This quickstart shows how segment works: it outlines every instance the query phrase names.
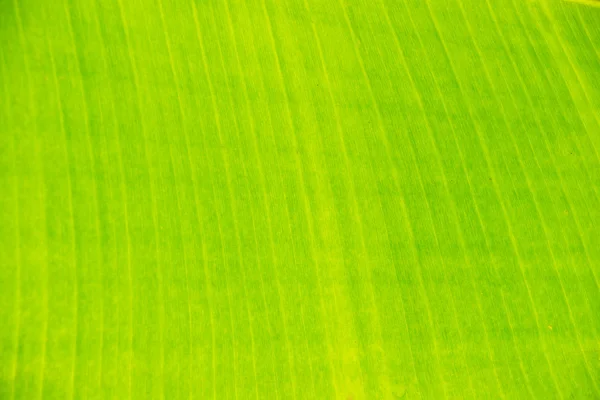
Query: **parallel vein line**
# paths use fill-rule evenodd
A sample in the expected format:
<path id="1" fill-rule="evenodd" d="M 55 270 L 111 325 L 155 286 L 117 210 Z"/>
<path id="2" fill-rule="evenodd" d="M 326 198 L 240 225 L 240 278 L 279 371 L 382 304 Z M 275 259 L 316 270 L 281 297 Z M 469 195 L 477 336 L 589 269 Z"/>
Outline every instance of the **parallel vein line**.
<path id="1" fill-rule="evenodd" d="M 489 242 L 489 238 L 484 228 L 483 219 L 475 198 L 473 187 L 470 176 L 467 172 L 465 157 L 461 148 L 454 125 L 450 116 L 447 105 L 441 90 L 440 85 L 431 66 L 431 62 L 426 53 L 426 64 L 434 80 L 436 92 L 441 100 L 444 110 L 445 118 L 450 124 L 453 140 L 458 152 L 461 163 L 461 172 L 465 175 L 469 190 L 469 196 L 474 205 L 478 223 L 484 235 L 486 250 L 488 257 L 494 266 L 495 266 L 491 256 L 491 250 Z M 522 359 L 518 351 L 518 347 L 514 340 L 515 335 L 513 327 L 509 325 L 511 334 L 511 338 L 519 360 L 520 368 L 528 384 L 528 389 L 533 396 L 531 389 Z M 418 30 L 409 10 L 407 9 L 408 14 L 411 21 L 412 27 L 416 34 L 421 47 L 425 51 L 425 46 Z M 504 303 L 503 311 L 510 325 L 510 321 L 508 318 L 508 311 Z"/>
<path id="2" fill-rule="evenodd" d="M 561 79 L 568 93 L 570 101 L 576 110 L 576 115 L 585 133 L 589 138 L 592 150 L 596 158 L 596 161 L 600 161 L 598 154 L 592 140 L 592 136 L 594 132 L 585 121 L 581 108 L 576 101 L 571 88 L 566 79 L 559 66 L 557 64 L 556 68 L 559 69 Z M 539 53 L 538 46 L 534 44 L 534 40 L 522 19 L 522 12 L 518 9 L 514 1 L 511 1 L 511 4 L 515 10 L 517 18 L 521 27 L 525 33 L 525 37 L 530 44 L 533 54 L 540 64 L 543 65 Z M 557 102 L 562 100 L 556 89 L 556 83 L 552 78 L 548 76 L 547 68 L 542 75 L 552 91 Z M 594 193 L 594 196 L 598 202 L 599 196 L 593 179 L 590 175 L 588 165 L 584 162 L 584 171 L 592 184 L 591 187 Z M 580 140 L 568 128 L 567 132 L 573 139 L 573 141 L 579 153 L 582 154 L 580 146 Z M 543 33 L 534 12 L 528 8 L 527 10 L 539 32 Z M 527 95 L 529 91 L 527 86 L 521 77 L 521 82 Z M 546 45 L 551 54 L 550 44 L 550 40 L 545 38 Z M 558 107 L 560 113 L 566 117 L 563 107 Z M 565 52 L 566 58 L 570 61 L 570 56 Z M 492 8 L 488 1 L 488 7 L 491 13 Z M 513 60 L 515 71 L 519 72 Z M 547 140 L 543 129 L 544 135 L 544 139 Z M 537 119 L 537 113 L 533 114 Z M 596 124 L 599 129 L 600 125 Z M 541 125 L 541 122 L 537 122 Z"/>
<path id="3" fill-rule="evenodd" d="M 373 103 L 377 116 L 379 128 L 383 134 L 381 137 L 384 143 L 386 150 L 386 156 L 392 168 L 393 177 L 402 199 L 401 204 L 402 211 L 405 216 L 405 220 L 410 233 L 415 260 L 418 260 L 418 253 L 416 250 L 416 243 L 413 228 L 408 216 L 408 212 L 400 184 L 397 175 L 397 171 L 391 153 L 389 140 L 378 103 L 376 101 L 370 79 L 366 71 L 362 57 L 356 43 L 356 36 L 353 29 L 343 0 L 339 0 L 340 6 L 343 12 L 345 21 L 352 38 L 354 50 L 361 69 L 362 75 L 368 89 L 371 102 Z M 433 343 L 436 356 L 435 362 L 445 399 L 448 397 L 448 390 L 442 376 L 439 354 L 439 345 L 437 342 L 430 303 L 425 286 L 421 270 L 420 260 L 416 262 L 419 267 L 418 279 L 424 293 L 428 319 L 430 325 L 432 330 Z"/>
<path id="4" fill-rule="evenodd" d="M 553 168 L 559 178 L 559 182 L 562 196 L 565 198 L 568 213 L 571 219 L 575 224 L 577 229 L 576 231 L 577 235 L 582 242 L 584 252 L 597 288 L 600 287 L 599 283 L 593 268 L 592 269 L 593 263 L 591 259 L 584 239 L 585 235 L 584 235 L 579 222 L 580 218 L 577 217 L 576 209 L 572 205 L 568 195 L 569 191 L 565 187 L 563 178 L 558 164 L 554 157 L 546 134 L 544 130 L 541 131 L 545 133 L 542 136 L 545 147 L 549 155 Z M 537 123 L 541 128 L 541 122 L 536 114 Z M 527 31 L 527 36 L 530 43 L 532 43 L 532 39 Z M 527 86 L 522 81 L 522 84 L 525 89 L 525 93 L 527 94 Z M 534 54 L 539 58 L 536 52 L 534 48 Z M 523 26 L 522 20 L 521 25 Z"/>
<path id="5" fill-rule="evenodd" d="M 212 106 L 212 110 L 216 125 L 220 135 L 221 126 L 220 123 L 220 117 L 218 112 L 212 80 L 209 70 L 207 61 L 203 35 L 201 33 L 196 4 L 194 0 L 192 0 L 192 13 L 196 31 L 196 36 L 201 52 L 201 56 L 204 69 L 204 73 L 208 83 Z M 208 269 L 208 261 L 205 257 L 204 269 L 205 277 L 207 280 L 207 287 L 209 291 L 208 295 L 209 303 L 209 310 L 211 322 L 211 335 L 212 341 L 211 352 L 212 374 L 213 396 L 213 400 L 216 400 L 216 337 L 214 315 L 212 304 L 212 291 L 210 288 Z M 208 163 L 209 157 L 205 146 L 204 151 L 205 157 Z M 214 191 L 213 182 L 211 178 L 211 186 L 213 193 Z"/>
<path id="6" fill-rule="evenodd" d="M 437 142 L 432 129 L 430 121 L 424 106 L 422 97 L 417 87 L 413 77 L 408 67 L 407 61 L 401 46 L 395 29 L 384 2 L 382 0 L 382 6 L 384 10 L 386 20 L 393 34 L 395 43 L 399 53 L 404 69 L 409 77 L 410 84 L 415 94 L 423 118 L 426 123 L 428 132 L 433 143 L 438 166 L 441 170 L 444 185 L 444 189 L 449 198 L 452 199 L 448 185 L 448 180 L 442 162 L 441 156 Z M 494 373 L 501 396 L 505 397 L 500 380 L 498 372 L 491 348 L 488 329 L 483 321 L 483 312 L 478 292 L 474 290 L 477 305 L 479 313 L 479 319 L 484 330 L 487 350 L 493 365 Z M 466 256 L 467 252 L 463 235 L 459 225 L 458 218 L 456 214 L 456 203 L 451 199 L 453 213 L 452 214 L 456 225 L 456 229 L 461 247 Z M 469 368 L 465 354 L 463 354 L 469 375 L 470 388 L 474 395 L 473 379 L 470 375 Z M 431 207 L 429 206 L 430 223 L 436 230 L 431 213 Z M 456 305 L 454 304 L 453 309 L 458 327 L 458 319 Z M 414 144 L 411 139 L 411 147 L 414 158 L 415 155 Z M 419 172 L 422 189 L 424 194 L 423 182 Z M 412 22 L 411 10 L 408 10 L 409 16 Z M 461 339 L 464 345 L 464 340 L 461 333 Z M 438 249 L 440 247 L 439 242 L 437 242 Z M 439 89 L 436 81 L 436 89 Z M 467 259 L 469 266 L 471 262 Z M 474 285 L 472 278 L 471 280 L 472 285 Z M 454 296 L 451 297 L 454 303 Z M 390 78 L 390 84 L 393 84 Z M 436 241 L 438 240 L 436 233 Z"/>
<path id="7" fill-rule="evenodd" d="M 259 172 L 261 175 L 261 186 L 264 197 L 263 199 L 265 208 L 268 213 L 268 207 L 266 203 L 267 194 L 264 182 L 264 169 L 262 159 L 258 150 L 258 144 L 256 140 L 255 122 L 253 114 L 251 110 L 246 81 L 242 69 L 239 52 L 235 35 L 235 31 L 231 16 L 229 1 L 225 0 L 225 8 L 229 30 L 235 52 L 237 68 L 240 75 L 246 107 L 248 111 L 250 127 L 255 147 L 255 155 L 258 161 Z M 255 243 L 257 245 L 257 235 L 254 220 L 254 213 L 251 206 L 250 208 L 251 217 L 253 224 L 253 231 Z M 264 291 L 264 285 L 262 281 L 262 273 L 261 275 L 261 292 L 266 307 L 266 301 Z M 243 170 L 247 171 L 245 164 L 243 155 L 239 154 L 242 161 Z M 256 359 L 254 356 L 253 361 L 253 367 L 256 369 Z M 257 399 L 259 397 L 258 392 L 258 387 L 255 386 Z M 260 263 L 258 259 L 258 248 L 256 249 L 257 261 Z M 240 131 L 238 128 L 238 140 L 240 140 Z M 272 358 L 271 363 L 274 369 L 274 361 Z M 248 186 L 247 191 L 249 196 L 251 195 Z M 287 224 L 290 228 L 291 235 L 291 225 Z M 269 228 L 270 226 L 270 215 L 269 217 Z M 256 380 L 256 371 L 255 371 L 255 382 Z M 252 47 L 255 45 L 252 42 Z"/>
<path id="8" fill-rule="evenodd" d="M 257 136 L 255 130 L 253 130 L 253 136 L 254 150 L 259 161 L 259 169 L 261 180 L 261 186 L 264 194 L 263 201 L 266 211 L 266 216 L 269 228 L 269 232 L 271 255 L 274 267 L 274 272 L 276 275 L 278 297 L 280 302 L 280 310 L 283 316 L 284 331 L 284 335 L 286 339 L 286 346 L 289 356 L 290 376 L 293 380 L 293 371 L 292 367 L 293 357 L 289 346 L 288 331 L 285 320 L 285 309 L 282 303 L 282 290 L 280 282 L 276 272 L 277 268 L 277 258 L 275 252 L 272 227 L 271 213 L 266 200 L 268 196 L 266 190 L 264 167 L 261 160 Z M 278 176 L 282 189 L 284 199 L 287 224 L 287 228 L 291 239 L 293 236 L 289 207 L 287 204 L 287 197 L 283 189 L 283 179 L 280 168 L 278 170 Z M 272 123 L 272 117 L 270 109 L 267 109 L 267 115 L 270 129 L 271 137 L 275 146 L 275 152 L 278 164 L 280 164 L 280 156 L 276 146 L 276 141 L 274 135 L 274 129 Z M 248 32 L 250 39 L 252 53 L 256 56 L 256 49 L 254 43 L 254 37 L 252 32 Z M 297 266 L 295 245 L 292 240 L 293 262 Z M 266 92 L 263 79 L 260 79 L 262 91 L 264 95 Z M 246 102 L 248 102 L 245 80 L 243 80 L 246 97 Z M 247 14 L 248 12 L 246 2 L 244 0 L 243 5 Z M 293 390 L 292 395 L 295 396 L 295 390 Z M 254 117 L 250 116 L 252 122 Z M 261 276 L 261 285 L 263 283 Z"/>
<path id="9" fill-rule="evenodd" d="M 140 122 L 144 151 L 145 160 L 148 176 L 149 187 L 150 191 L 149 195 L 152 205 L 152 221 L 154 233 L 158 280 L 160 305 L 159 314 L 159 324 L 160 356 L 161 360 L 160 365 L 161 376 L 158 383 L 161 397 L 164 398 L 164 388 L 162 387 L 164 375 L 164 301 L 163 284 L 159 253 L 159 238 L 157 217 L 156 196 L 153 183 L 153 179 L 149 172 L 151 172 L 148 147 L 148 140 L 141 105 L 140 83 L 137 69 L 132 51 L 129 29 L 124 13 L 122 0 L 117 0 L 118 4 L 120 18 L 123 25 L 129 59 L 129 66 L 132 72 L 134 79 L 133 81 L 137 99 L 137 107 L 140 117 Z"/>
<path id="10" fill-rule="evenodd" d="M 540 208 L 536 198 L 535 193 L 530 181 L 529 175 L 524 167 L 521 153 L 515 141 L 513 131 L 508 122 L 508 118 L 502 104 L 497 96 L 497 90 L 490 75 L 483 56 L 475 40 L 472 30 L 461 3 L 459 2 L 460 8 L 467 27 L 472 38 L 475 48 L 484 68 L 484 73 L 493 93 L 495 99 L 498 104 L 506 127 L 509 131 L 509 136 L 512 144 L 516 151 L 519 165 L 525 176 L 527 185 L 532 197 L 536 211 L 544 232 L 545 244 L 549 251 L 553 262 L 553 266 L 561 288 L 562 294 L 568 309 L 572 325 L 575 331 L 578 344 L 583 353 L 578 332 L 563 284 L 556 266 L 556 261 L 550 244 L 546 226 L 543 216 L 541 214 Z M 583 354 L 589 374 L 591 373 L 585 354 Z M 514 94 L 509 89 L 509 93 L 512 99 Z M 490 3 L 486 0 L 488 7 Z M 512 60 L 509 53 L 509 59 Z M 518 77 L 520 75 L 517 70 Z"/>
<path id="11" fill-rule="evenodd" d="M 178 107 L 181 119 L 181 124 L 185 142 L 187 162 L 191 178 L 195 204 L 195 213 L 198 219 L 200 210 L 197 194 L 195 174 L 192 167 L 192 158 L 190 153 L 189 134 L 186 125 L 186 117 L 182 103 L 180 89 L 180 82 L 174 64 L 171 46 L 171 41 L 165 21 L 162 0 L 158 0 L 158 6 L 169 58 L 171 73 L 177 96 Z M 192 362 L 194 355 L 195 349 L 192 332 L 193 332 L 193 319 L 192 317 L 189 278 L 189 268 L 185 248 L 184 251 L 184 264 L 186 280 L 185 286 L 187 301 L 188 323 L 188 335 L 190 356 L 188 368 L 188 398 L 192 398 Z M 175 189 L 175 194 L 177 203 L 179 219 L 180 219 L 178 226 L 181 234 L 183 234 L 181 223 L 181 206 L 177 189 Z M 169 142 L 169 151 L 171 166 L 173 166 L 173 160 L 172 147 Z M 202 239 L 202 248 L 205 248 L 204 237 Z M 200 220 L 197 219 L 198 223 L 200 227 Z M 173 168 L 174 174 L 176 170 Z"/>
<path id="12" fill-rule="evenodd" d="M 363 230 L 363 222 L 360 216 L 359 208 L 354 179 L 350 174 L 350 162 L 348 153 L 345 142 L 343 130 L 338 108 L 334 99 L 333 90 L 326 63 L 324 59 L 320 36 L 317 31 L 314 21 L 311 21 L 311 26 L 314 39 L 318 50 L 321 67 L 327 86 L 328 96 L 334 112 L 334 118 L 336 122 L 336 129 L 341 145 L 342 152 L 344 159 L 345 168 L 347 172 L 351 192 L 357 220 L 361 234 L 361 245 L 365 261 L 368 257 L 367 253 Z M 381 325 L 379 319 L 371 273 L 368 273 L 369 284 L 371 295 L 372 306 L 375 310 L 374 320 L 376 340 L 381 342 Z M 383 366 L 383 374 L 384 384 L 389 385 L 389 373 L 386 359 Z M 381 193 L 377 188 L 377 197 L 379 208 L 383 211 Z M 412 344 L 409 343 L 412 365 L 414 372 L 414 358 L 412 350 Z M 384 228 L 387 236 L 389 239 L 389 231 L 387 222 L 384 218 Z M 369 162 L 370 172 L 374 174 L 373 162 Z M 307 0 L 304 1 L 306 10 L 311 13 Z M 404 311 L 404 302 L 402 305 Z"/>
<path id="13" fill-rule="evenodd" d="M 538 336 L 541 343 L 545 347 L 544 341 L 542 341 L 541 326 L 539 320 L 539 316 L 534 304 L 530 286 L 526 279 L 520 255 L 517 248 L 516 241 L 508 215 L 507 211 L 498 187 L 496 173 L 492 167 L 489 150 L 482 135 L 481 129 L 474 116 L 471 105 L 469 104 L 467 96 L 464 94 L 463 85 L 458 78 L 454 64 L 451 59 L 446 45 L 438 25 L 439 25 L 428 3 L 427 2 L 428 13 L 434 25 L 436 33 L 443 45 L 445 56 L 448 60 L 451 66 L 452 73 L 466 104 L 470 118 L 474 125 L 481 146 L 483 150 L 484 156 L 488 170 L 492 176 L 492 184 L 494 188 L 495 195 L 498 200 L 501 207 L 503 219 L 507 227 L 511 244 L 513 251 L 517 257 L 519 269 L 524 282 L 535 319 L 538 330 Z M 552 368 L 547 355 L 547 350 L 544 350 L 544 356 L 545 360 L 550 369 L 553 381 L 560 396 L 564 397 L 559 388 Z"/>
<path id="14" fill-rule="evenodd" d="M 235 200 L 234 191 L 232 184 L 232 178 L 231 173 L 228 168 L 229 164 L 226 160 L 225 154 L 223 150 L 222 154 L 226 170 L 226 177 L 229 201 L 229 206 L 231 210 L 236 242 L 236 250 L 239 266 L 241 270 L 242 281 L 242 285 L 244 293 L 244 301 L 249 323 L 249 329 L 250 333 L 253 374 L 255 394 L 258 400 L 258 384 L 256 368 L 256 360 L 254 330 L 252 320 L 253 320 L 248 303 L 247 287 L 246 282 L 247 281 L 244 263 L 241 250 L 242 246 L 239 223 L 239 216 Z M 217 39 L 222 71 L 226 77 L 225 82 L 230 106 L 233 111 L 234 107 L 231 88 L 229 80 L 225 66 L 225 62 L 222 51 L 220 39 Z M 234 116 L 233 120 L 238 139 L 240 136 L 240 128 L 236 117 Z M 240 155 L 240 161 L 243 171 L 247 170 L 245 165 L 244 156 Z M 227 14 L 229 10 L 226 2 Z M 235 47 L 235 40 L 233 42 Z M 234 49 L 237 51 L 237 47 Z"/>
<path id="15" fill-rule="evenodd" d="M 128 337 L 129 350 L 128 359 L 128 397 L 132 399 L 132 351 L 133 329 L 133 287 L 131 257 L 131 239 L 129 229 L 129 217 L 127 193 L 125 182 L 125 178 L 124 165 L 122 156 L 123 152 L 121 145 L 120 135 L 121 135 L 116 113 L 115 105 L 115 101 L 111 101 L 110 104 L 112 117 L 115 123 L 116 130 L 115 139 L 118 158 L 118 167 L 120 179 L 119 189 L 123 200 L 123 205 L 125 217 L 124 221 L 126 238 L 127 260 L 128 287 L 129 295 L 129 315 L 130 327 Z M 101 45 L 100 52 L 107 79 L 109 83 L 108 87 L 111 99 L 115 100 L 114 90 L 112 84 L 112 80 L 108 79 L 109 73 L 108 61 L 106 56 L 107 50 L 105 39 L 102 31 L 96 3 L 94 3 L 93 11 L 96 30 L 100 38 Z M 120 313 L 120 303 L 117 312 Z"/>
<path id="16" fill-rule="evenodd" d="M 15 218 L 16 232 L 15 237 L 16 267 L 15 276 L 15 327 L 13 336 L 14 344 L 11 369 L 10 383 L 10 387 L 9 391 L 11 400 L 15 398 L 17 370 L 18 366 L 18 360 L 20 336 L 21 300 L 21 278 L 22 270 L 20 212 L 19 202 L 20 190 L 19 180 L 15 173 L 15 181 L 14 185 L 15 195 Z M 5 102 L 4 108 L 9 116 L 11 115 L 8 89 L 6 83 L 8 77 L 6 72 L 4 52 L 0 52 L 3 81 L 4 82 Z M 13 150 L 13 163 L 16 172 L 17 168 L 17 145 L 16 134 L 11 135 Z M 29 73 L 28 67 L 26 72 Z"/>
<path id="17" fill-rule="evenodd" d="M 579 347 L 585 360 L 587 371 L 598 392 L 598 388 L 594 381 L 590 365 L 581 343 L 580 334 L 575 321 L 573 314 L 557 265 L 554 253 L 549 239 L 548 228 L 542 215 L 540 207 L 535 195 L 528 172 L 523 163 L 523 158 L 514 138 L 514 133 L 510 129 L 510 136 L 512 144 L 517 153 L 519 165 L 525 176 L 529 191 L 531 192 L 538 217 L 543 229 L 545 238 L 545 244 L 551 255 L 553 267 L 559 282 L 564 300 L 567 306 L 571 323 L 574 329 Z M 526 87 L 506 46 L 504 39 L 500 33 L 499 27 L 488 0 L 486 0 L 489 10 L 493 17 L 496 29 L 500 35 L 505 51 L 508 55 L 518 76 L 521 85 L 526 92 Z M 503 107 L 500 107 L 502 111 L 503 117 L 508 128 L 508 118 L 505 113 Z M 562 190 L 566 197 L 561 175 L 558 174 Z M 543 131 L 543 129 L 536 115 L 536 121 L 540 129 Z M 493 87 L 492 79 L 487 74 L 488 80 Z M 530 106 L 532 105 L 529 95 L 526 93 Z M 535 161 L 539 169 L 539 164 L 534 152 Z M 557 167 L 552 155 L 550 154 L 554 166 Z M 546 137 L 544 133 L 544 141 L 547 146 Z M 509 94 L 514 101 L 512 92 Z M 495 98 L 497 102 L 500 103 L 499 99 Z M 546 186 L 545 177 L 543 181 Z"/>
<path id="18" fill-rule="evenodd" d="M 79 278 L 78 267 L 76 257 L 75 228 L 73 206 L 73 191 L 71 171 L 72 162 L 68 145 L 67 134 L 64 121 L 65 115 L 62 103 L 54 53 L 51 43 L 49 38 L 46 38 L 46 43 L 49 50 L 51 64 L 52 66 L 54 87 L 59 109 L 59 117 L 60 125 L 63 136 L 64 148 L 67 165 L 67 172 L 66 176 L 69 188 L 68 199 L 68 203 L 70 218 L 70 222 L 72 254 L 72 260 L 75 277 L 74 300 L 74 316 L 73 338 L 72 363 L 69 381 L 69 387 L 68 391 L 70 400 L 74 398 L 75 381 L 77 348 L 77 336 L 79 312 L 78 306 L 79 302 Z"/>
<path id="19" fill-rule="evenodd" d="M 93 190 L 93 211 L 94 216 L 96 241 L 95 240 L 96 249 L 100 255 L 100 225 L 98 209 L 99 207 L 98 192 L 97 175 L 94 163 L 94 153 L 91 142 L 90 121 L 87 101 L 85 93 L 84 79 L 82 74 L 80 56 L 77 44 L 75 42 L 75 35 L 73 27 L 73 20 L 68 2 L 66 0 L 63 4 L 67 17 L 67 21 L 68 29 L 71 41 L 71 46 L 76 59 L 77 75 L 79 80 L 81 96 L 83 107 L 84 125 L 87 148 L 88 155 L 90 160 Z M 101 317 L 100 332 L 101 336 L 100 343 L 101 350 L 104 340 L 104 321 Z M 102 368 L 102 361 L 100 358 L 100 368 Z M 103 308 L 99 311 L 103 315 Z M 100 349 L 100 354 L 102 357 L 102 352 Z"/>

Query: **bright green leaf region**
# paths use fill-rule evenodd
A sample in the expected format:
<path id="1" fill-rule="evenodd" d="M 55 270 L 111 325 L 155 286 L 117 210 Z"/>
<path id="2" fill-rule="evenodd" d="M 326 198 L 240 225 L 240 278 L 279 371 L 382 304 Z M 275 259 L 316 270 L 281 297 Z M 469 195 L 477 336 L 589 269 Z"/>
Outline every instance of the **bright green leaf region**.
<path id="1" fill-rule="evenodd" d="M 600 10 L 595 1 L 523 0 L 0 0 L 0 399 L 292 399 L 600 399 Z"/>

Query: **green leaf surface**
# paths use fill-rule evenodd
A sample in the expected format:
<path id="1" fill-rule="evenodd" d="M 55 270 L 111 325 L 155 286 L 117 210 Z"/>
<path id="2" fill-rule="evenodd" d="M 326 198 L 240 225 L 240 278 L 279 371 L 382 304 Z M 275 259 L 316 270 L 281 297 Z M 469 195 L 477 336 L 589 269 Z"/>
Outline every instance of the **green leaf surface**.
<path id="1" fill-rule="evenodd" d="M 600 9 L 590 0 L 581 3 L 549 0 L 0 0 L 0 399 L 354 399 L 599 399 L 600 393 Z"/>

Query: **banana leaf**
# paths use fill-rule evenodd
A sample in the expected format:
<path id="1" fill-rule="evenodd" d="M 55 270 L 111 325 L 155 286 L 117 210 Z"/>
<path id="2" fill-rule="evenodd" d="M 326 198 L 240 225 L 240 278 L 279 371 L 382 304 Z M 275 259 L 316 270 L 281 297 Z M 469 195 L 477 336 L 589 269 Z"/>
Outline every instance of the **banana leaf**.
<path id="1" fill-rule="evenodd" d="M 0 0 L 0 399 L 35 399 L 596 399 L 600 398 L 600 14 L 597 1 L 508 0 Z"/>

